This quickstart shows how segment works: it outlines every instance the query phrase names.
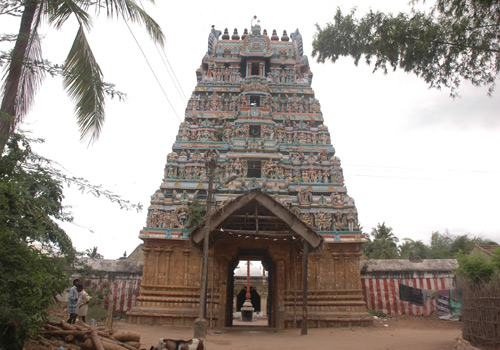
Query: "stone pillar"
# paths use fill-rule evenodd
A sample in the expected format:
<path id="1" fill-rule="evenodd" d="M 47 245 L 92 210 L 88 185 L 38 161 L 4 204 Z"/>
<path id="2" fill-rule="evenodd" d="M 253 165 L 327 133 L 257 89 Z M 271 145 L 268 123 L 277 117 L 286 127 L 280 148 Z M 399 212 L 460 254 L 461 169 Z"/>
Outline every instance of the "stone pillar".
<path id="1" fill-rule="evenodd" d="M 145 272 L 149 272 L 150 271 L 149 266 L 149 255 L 151 251 L 151 248 L 143 248 L 144 257 L 143 274 L 143 279 L 142 284 L 149 284 L 150 282 L 149 275 Z"/>
<path id="2" fill-rule="evenodd" d="M 166 272 L 165 281 L 165 285 L 169 285 L 170 267 L 170 261 L 173 250 L 173 248 L 172 247 L 168 247 L 165 249 L 166 259 Z"/>
<path id="3" fill-rule="evenodd" d="M 246 292 L 246 299 L 241 309 L 241 317 L 242 321 L 246 321 L 249 322 L 253 321 L 253 314 L 254 310 L 253 306 L 251 302 L 250 278 L 250 261 L 247 261 L 247 271 Z"/>
<path id="4" fill-rule="evenodd" d="M 188 285 L 189 267 L 189 259 L 191 250 L 189 249 L 185 249 L 183 250 L 184 260 L 184 279 L 183 277 L 184 285 L 186 286 Z"/>

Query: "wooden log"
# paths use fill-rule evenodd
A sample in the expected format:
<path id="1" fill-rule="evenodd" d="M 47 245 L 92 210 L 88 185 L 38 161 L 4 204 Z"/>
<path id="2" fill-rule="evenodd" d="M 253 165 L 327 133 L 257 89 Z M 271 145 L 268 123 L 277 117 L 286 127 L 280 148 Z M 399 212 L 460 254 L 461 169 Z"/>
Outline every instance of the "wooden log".
<path id="1" fill-rule="evenodd" d="M 112 337 L 110 332 L 106 331 L 102 331 L 98 330 L 98 335 L 100 335 L 100 336 L 109 338 Z"/>
<path id="2" fill-rule="evenodd" d="M 120 341 L 115 339 L 111 336 L 107 336 L 109 337 L 102 337 L 101 340 L 104 341 L 111 342 L 121 346 L 129 350 L 136 350 L 136 348 L 132 346 Z"/>
<path id="3" fill-rule="evenodd" d="M 122 330 L 116 332 L 112 334 L 113 338 L 117 340 L 122 342 L 133 341 L 140 342 L 140 333 L 132 331 L 126 331 Z"/>
<path id="4" fill-rule="evenodd" d="M 79 342 L 77 345 L 84 349 L 90 350 L 94 349 L 94 345 L 92 339 L 88 338 L 83 342 Z"/>
<path id="5" fill-rule="evenodd" d="M 90 329 L 90 326 L 89 325 L 85 323 L 80 320 L 77 320 L 75 324 L 76 329 L 77 328 L 81 328 Z"/>
<path id="6" fill-rule="evenodd" d="M 108 307 L 106 317 L 105 328 L 109 330 L 112 330 L 113 324 L 113 320 L 114 304 L 114 300 L 115 299 L 109 298 L 113 300 L 108 305 Z"/>
<path id="7" fill-rule="evenodd" d="M 68 335 L 72 335 L 78 337 L 82 337 L 87 334 L 89 333 L 89 331 L 85 331 L 67 330 L 59 330 L 57 331 L 42 331 L 42 334 L 46 336 L 55 336 L 64 337 Z"/>
<path id="8" fill-rule="evenodd" d="M 97 333 L 97 331 L 93 326 L 90 333 L 91 338 L 96 350 L 105 350 Z"/>
<path id="9" fill-rule="evenodd" d="M 132 341 L 128 341 L 124 344 L 126 344 L 135 348 L 138 349 L 140 348 L 141 344 L 140 342 Z"/>
<path id="10" fill-rule="evenodd" d="M 76 326 L 68 324 L 67 322 L 61 321 L 61 323 L 60 324 L 62 329 L 67 330 L 76 330 Z"/>
<path id="11" fill-rule="evenodd" d="M 113 342 L 109 339 L 105 338 L 101 338 L 102 344 L 105 350 L 128 350 L 127 348 L 118 343 Z"/>
<path id="12" fill-rule="evenodd" d="M 66 335 L 64 338 L 64 339 L 67 343 L 71 343 L 75 338 L 76 337 L 72 334 L 68 334 L 70 335 Z"/>
<path id="13" fill-rule="evenodd" d="M 50 346 L 53 345 L 49 340 L 43 337 L 39 337 L 38 339 L 38 343 L 39 342 L 44 345 L 46 346 Z"/>

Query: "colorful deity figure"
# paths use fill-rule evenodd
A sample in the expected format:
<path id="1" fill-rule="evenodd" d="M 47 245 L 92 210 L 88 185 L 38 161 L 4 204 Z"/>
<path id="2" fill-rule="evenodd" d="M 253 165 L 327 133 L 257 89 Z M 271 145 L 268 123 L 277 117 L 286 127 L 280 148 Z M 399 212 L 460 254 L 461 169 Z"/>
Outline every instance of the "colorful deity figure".
<path id="1" fill-rule="evenodd" d="M 299 203 L 302 204 L 311 204 L 312 200 L 312 196 L 310 192 L 307 190 L 303 190 L 298 193 L 299 199 Z"/>
<path id="2" fill-rule="evenodd" d="M 300 219 L 305 223 L 310 226 L 312 226 L 312 222 L 311 215 L 308 213 L 301 213 L 300 215 Z"/>
<path id="3" fill-rule="evenodd" d="M 353 210 L 352 209 L 348 211 L 347 219 L 348 225 L 348 230 L 351 232 L 353 232 L 355 227 L 356 219 L 356 215 L 355 215 Z"/>
<path id="4" fill-rule="evenodd" d="M 318 202 L 319 205 L 323 205 L 323 206 L 327 205 L 327 201 L 323 194 L 322 194 Z"/>
<path id="5" fill-rule="evenodd" d="M 177 224 L 180 228 L 185 228 L 189 221 L 189 212 L 187 207 L 183 206 L 177 208 L 176 212 Z"/>
<path id="6" fill-rule="evenodd" d="M 260 187 L 258 182 L 257 182 L 255 178 L 252 178 L 252 179 L 249 184 L 248 187 L 249 190 L 253 189 L 258 188 Z"/>

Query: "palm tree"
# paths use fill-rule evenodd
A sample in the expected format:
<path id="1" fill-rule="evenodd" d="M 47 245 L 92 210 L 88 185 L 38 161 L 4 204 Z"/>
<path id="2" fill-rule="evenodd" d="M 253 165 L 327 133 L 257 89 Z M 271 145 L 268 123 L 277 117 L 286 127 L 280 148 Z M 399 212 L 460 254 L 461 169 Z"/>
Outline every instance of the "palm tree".
<path id="1" fill-rule="evenodd" d="M 397 258 L 399 254 L 397 243 L 400 241 L 394 234 L 391 227 L 386 227 L 385 222 L 377 225 L 377 228 L 372 228 L 371 235 L 374 240 L 366 242 L 368 243 L 365 249 L 365 253 L 369 258 L 378 259 L 386 259 Z"/>
<path id="2" fill-rule="evenodd" d="M 85 252 L 85 253 L 88 258 L 97 259 L 103 259 L 103 255 L 99 253 L 98 252 L 98 247 L 96 246 L 92 247 L 94 248 L 88 249 Z"/>
<path id="3" fill-rule="evenodd" d="M 14 48 L 11 53 L 10 60 L 3 87 L 3 95 L 0 108 L 0 154 L 2 153 L 9 136 L 31 107 L 35 93 L 41 82 L 44 74 L 40 40 L 37 31 L 41 21 L 45 20 L 56 29 L 60 29 L 70 17 L 75 17 L 79 25 L 74 41 L 62 68 L 63 86 L 75 103 L 75 111 L 82 139 L 89 137 L 92 142 L 99 137 L 105 117 L 104 112 L 106 85 L 103 81 L 103 75 L 86 38 L 86 32 L 90 31 L 92 19 L 88 12 L 91 7 L 95 7 L 97 13 L 105 9 L 107 17 L 119 17 L 144 25 L 151 38 L 157 43 L 163 46 L 164 36 L 160 26 L 133 0 L 19 0 L 9 3 L 14 8 L 22 3 L 25 7 L 22 11 L 21 22 Z"/>

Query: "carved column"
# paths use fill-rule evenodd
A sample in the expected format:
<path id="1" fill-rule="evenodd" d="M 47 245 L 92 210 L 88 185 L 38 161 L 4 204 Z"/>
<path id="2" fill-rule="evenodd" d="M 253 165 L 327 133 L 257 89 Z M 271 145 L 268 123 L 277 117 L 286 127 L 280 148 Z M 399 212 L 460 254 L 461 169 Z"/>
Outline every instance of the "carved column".
<path id="1" fill-rule="evenodd" d="M 159 258 L 161 253 L 161 249 L 159 248 L 158 248 L 153 249 L 153 250 L 155 254 L 155 261 L 154 280 L 154 284 L 157 285 L 159 284 Z"/>
<path id="2" fill-rule="evenodd" d="M 183 252 L 185 265 L 184 263 L 184 284 L 185 286 L 188 285 L 188 277 L 189 259 L 191 250 L 189 249 L 184 249 Z"/>
<path id="3" fill-rule="evenodd" d="M 340 289 L 339 280 L 340 277 L 341 279 L 341 276 L 339 276 L 340 271 L 339 266 L 342 254 L 338 252 L 335 251 L 331 253 L 331 254 L 334 261 L 333 264 L 333 268 L 334 276 L 333 274 L 335 290 L 336 289 Z"/>
<path id="4" fill-rule="evenodd" d="M 166 259 L 166 272 L 165 281 L 165 285 L 169 285 L 170 267 L 170 261 L 173 250 L 173 248 L 172 247 L 168 247 L 165 249 Z"/>
<path id="5" fill-rule="evenodd" d="M 143 248 L 144 259 L 143 274 L 143 279 L 142 283 L 144 284 L 148 284 L 150 282 L 149 280 L 149 276 L 145 273 L 149 270 L 148 267 L 149 263 L 148 261 L 149 255 L 151 251 L 151 248 Z"/>

